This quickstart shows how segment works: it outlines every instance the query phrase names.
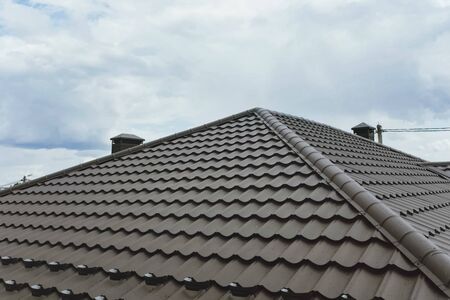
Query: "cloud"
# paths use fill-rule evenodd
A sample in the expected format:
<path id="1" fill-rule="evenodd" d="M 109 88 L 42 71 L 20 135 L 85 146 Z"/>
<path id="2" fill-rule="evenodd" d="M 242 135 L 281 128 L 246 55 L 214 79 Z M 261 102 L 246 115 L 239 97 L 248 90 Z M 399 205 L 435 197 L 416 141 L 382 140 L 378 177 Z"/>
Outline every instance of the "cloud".
<path id="1" fill-rule="evenodd" d="M 444 0 L 414 2 L 370 1 L 199 1 L 194 4 L 181 1 L 127 1 L 26 0 L 18 1 L 5 0 L 0 3 L 0 144 L 13 148 L 36 149 L 65 149 L 69 151 L 108 150 L 109 137 L 122 132 L 132 132 L 149 140 L 256 106 L 261 106 L 288 112 L 347 129 L 362 121 L 383 123 L 384 127 L 407 126 L 449 126 L 450 106 L 450 40 L 450 4 Z M 450 160 L 447 134 L 437 135 L 420 134 L 414 137 L 385 138 L 392 145 L 431 159 Z"/>
<path id="2" fill-rule="evenodd" d="M 82 163 L 106 154 L 104 151 L 85 151 L 71 150 L 59 148 L 51 149 L 27 149 L 12 147 L 0 146 L 0 164 L 2 168 L 2 172 L 0 174 L 0 186 L 11 183 L 18 182 L 23 176 L 27 176 L 30 179 L 34 179 L 44 175 Z"/>

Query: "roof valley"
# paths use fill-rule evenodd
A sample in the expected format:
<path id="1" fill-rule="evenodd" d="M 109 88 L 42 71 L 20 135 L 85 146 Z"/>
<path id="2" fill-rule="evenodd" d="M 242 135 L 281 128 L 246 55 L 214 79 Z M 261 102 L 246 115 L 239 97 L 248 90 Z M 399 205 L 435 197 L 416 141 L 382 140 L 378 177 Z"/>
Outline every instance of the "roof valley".
<path id="1" fill-rule="evenodd" d="M 348 175 L 282 122 L 267 109 L 257 108 L 254 113 L 282 140 L 299 155 L 301 159 L 317 172 L 322 177 L 361 214 L 365 216 L 369 222 L 379 230 L 407 257 L 426 275 L 450 297 L 450 257 L 414 228 L 397 214 L 379 200 L 370 192 Z"/>

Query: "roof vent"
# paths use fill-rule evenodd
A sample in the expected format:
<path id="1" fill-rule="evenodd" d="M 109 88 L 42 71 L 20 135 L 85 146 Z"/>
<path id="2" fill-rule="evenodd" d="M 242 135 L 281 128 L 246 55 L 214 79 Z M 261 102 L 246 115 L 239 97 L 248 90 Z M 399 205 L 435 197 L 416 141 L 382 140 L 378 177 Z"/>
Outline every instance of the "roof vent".
<path id="1" fill-rule="evenodd" d="M 375 127 L 373 127 L 363 122 L 351 128 L 353 131 L 353 133 L 357 135 L 371 140 L 374 141 L 374 137 Z"/>
<path id="2" fill-rule="evenodd" d="M 112 144 L 112 153 L 114 153 L 142 144 L 145 140 L 133 134 L 127 134 L 123 133 L 121 134 L 111 138 Z"/>

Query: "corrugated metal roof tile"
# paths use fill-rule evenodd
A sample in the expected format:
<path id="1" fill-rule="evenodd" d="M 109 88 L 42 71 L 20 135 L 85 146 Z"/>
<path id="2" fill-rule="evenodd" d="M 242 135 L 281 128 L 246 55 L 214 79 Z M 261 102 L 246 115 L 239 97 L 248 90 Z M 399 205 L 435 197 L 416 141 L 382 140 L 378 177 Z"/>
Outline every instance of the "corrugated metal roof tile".
<path id="1" fill-rule="evenodd" d="M 31 295 L 30 284 L 41 284 L 44 289 L 50 288 L 48 297 L 58 297 L 57 290 L 70 289 L 76 293 L 128 299 L 246 299 L 233 294 L 240 289 L 259 300 L 280 298 L 284 287 L 290 294 L 312 298 L 335 297 L 345 294 L 358 299 L 379 296 L 389 299 L 406 299 L 413 296 L 433 298 L 444 297 L 441 291 L 382 233 L 356 209 L 341 191 L 334 186 L 306 159 L 292 149 L 257 111 L 253 110 L 159 141 L 149 143 L 130 152 L 126 152 L 61 172 L 37 185 L 29 184 L 0 197 L 0 254 L 17 258 L 11 265 L 0 265 L 0 279 L 6 275 L 25 284 L 12 297 L 26 297 Z M 439 233 L 432 237 L 441 248 L 449 249 L 448 232 L 436 223 L 447 215 L 447 206 L 429 206 L 447 202 L 446 182 L 417 165 L 418 160 L 371 144 L 323 125 L 301 119 L 276 114 L 297 133 L 290 133 L 289 138 L 295 139 L 300 136 L 341 166 L 349 175 L 382 198 L 399 213 L 411 206 L 419 212 L 406 217 L 431 230 L 438 228 Z M 146 284 L 143 277 L 148 272 L 163 282 L 158 285 Z M 92 275 L 80 275 L 75 267 L 82 264 L 92 268 Z M 40 261 L 39 266 L 26 268 L 22 262 L 25 257 Z M 51 261 L 61 262 L 63 270 L 53 272 L 48 268 Z M 115 280 L 108 276 L 108 269 L 116 269 L 123 280 Z M 310 160 L 321 158 L 311 150 Z M 201 289 L 197 291 L 192 290 L 197 281 Z M 404 284 L 404 291 L 398 291 L 398 283 Z"/>

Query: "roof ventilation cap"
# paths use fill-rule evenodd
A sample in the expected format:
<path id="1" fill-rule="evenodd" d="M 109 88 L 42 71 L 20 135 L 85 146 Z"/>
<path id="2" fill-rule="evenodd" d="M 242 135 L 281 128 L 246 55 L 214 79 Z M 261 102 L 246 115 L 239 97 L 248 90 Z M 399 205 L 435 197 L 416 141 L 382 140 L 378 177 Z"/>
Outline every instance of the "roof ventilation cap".
<path id="1" fill-rule="evenodd" d="M 374 137 L 375 127 L 373 127 L 363 122 L 351 128 L 353 131 L 353 133 L 357 135 L 371 140 L 374 141 Z"/>
<path id="2" fill-rule="evenodd" d="M 112 144 L 112 153 L 114 153 L 142 144 L 145 140 L 135 135 L 122 133 L 118 135 L 111 138 Z"/>

